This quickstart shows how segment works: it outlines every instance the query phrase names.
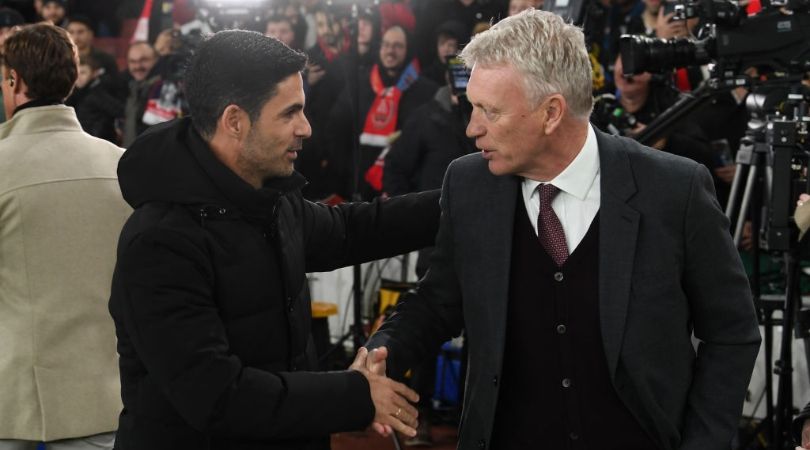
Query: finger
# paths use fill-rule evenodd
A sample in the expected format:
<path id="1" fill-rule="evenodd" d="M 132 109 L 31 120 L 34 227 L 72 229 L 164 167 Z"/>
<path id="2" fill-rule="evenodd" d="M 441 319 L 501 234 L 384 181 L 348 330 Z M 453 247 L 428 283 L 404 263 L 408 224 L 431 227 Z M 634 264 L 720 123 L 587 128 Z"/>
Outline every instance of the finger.
<path id="1" fill-rule="evenodd" d="M 368 355 L 368 351 L 365 347 L 361 347 L 358 351 L 354 360 L 349 369 L 358 370 L 363 368 L 366 364 L 367 357 Z"/>
<path id="2" fill-rule="evenodd" d="M 416 431 L 415 427 L 412 427 L 407 425 L 401 421 L 392 416 L 389 424 L 392 428 L 392 429 L 397 431 L 409 437 L 413 437 L 416 436 Z"/>
<path id="3" fill-rule="evenodd" d="M 374 422 L 373 424 L 372 422 L 372 428 L 375 432 L 384 437 L 389 437 L 387 436 L 391 433 L 387 430 L 391 428 L 378 422 Z"/>
<path id="4" fill-rule="evenodd" d="M 395 411 L 392 415 L 399 420 L 411 426 L 416 426 L 416 422 L 418 417 L 418 410 L 401 397 L 396 397 L 393 403 Z"/>
<path id="5" fill-rule="evenodd" d="M 392 387 L 395 392 L 409 401 L 416 404 L 419 400 L 419 395 L 414 391 L 403 384 L 392 380 L 389 380 L 392 385 Z"/>

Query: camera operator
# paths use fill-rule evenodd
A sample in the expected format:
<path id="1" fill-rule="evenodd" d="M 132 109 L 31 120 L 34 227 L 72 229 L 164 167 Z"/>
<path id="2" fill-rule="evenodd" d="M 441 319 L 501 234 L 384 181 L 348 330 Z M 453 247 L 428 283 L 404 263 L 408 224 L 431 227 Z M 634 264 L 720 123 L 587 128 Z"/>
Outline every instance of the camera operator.
<path id="1" fill-rule="evenodd" d="M 675 103 L 678 99 L 679 92 L 663 82 L 659 82 L 648 72 L 631 76 L 624 76 L 621 58 L 617 58 L 614 68 L 614 75 L 619 107 L 624 114 L 632 115 L 632 119 L 624 120 L 622 125 L 632 125 L 631 129 L 622 131 L 629 136 L 637 135 L 660 114 Z M 712 172 L 716 187 L 725 182 L 718 176 L 718 170 L 724 170 L 708 139 L 698 125 L 688 119 L 666 137 L 653 144 L 654 148 L 691 159 L 706 166 Z M 614 113 L 610 116 L 622 118 Z"/>

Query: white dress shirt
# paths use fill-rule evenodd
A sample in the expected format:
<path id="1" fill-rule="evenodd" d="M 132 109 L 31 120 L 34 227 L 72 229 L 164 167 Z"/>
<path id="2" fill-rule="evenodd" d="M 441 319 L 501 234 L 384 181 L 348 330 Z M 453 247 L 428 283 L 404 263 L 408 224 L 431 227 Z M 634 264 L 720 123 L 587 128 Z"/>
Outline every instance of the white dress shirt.
<path id="1" fill-rule="evenodd" d="M 569 253 L 573 253 L 576 248 L 585 236 L 600 207 L 600 167 L 598 147 L 594 130 L 589 123 L 586 141 L 583 147 L 573 161 L 556 177 L 548 182 L 561 190 L 552 202 L 552 208 L 559 219 L 563 228 Z M 536 234 L 539 211 L 539 196 L 537 188 L 542 182 L 524 178 L 522 185 L 522 191 L 526 209 Z"/>

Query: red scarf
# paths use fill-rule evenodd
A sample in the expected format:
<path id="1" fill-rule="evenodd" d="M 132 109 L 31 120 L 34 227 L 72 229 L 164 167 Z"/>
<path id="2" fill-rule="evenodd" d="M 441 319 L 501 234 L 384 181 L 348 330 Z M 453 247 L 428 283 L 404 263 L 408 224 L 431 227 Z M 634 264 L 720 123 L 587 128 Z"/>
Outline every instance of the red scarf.
<path id="1" fill-rule="evenodd" d="M 413 60 L 403 71 L 397 83 L 389 87 L 384 86 L 378 65 L 376 64 L 372 67 L 370 75 L 370 84 L 376 96 L 368 112 L 360 139 L 361 144 L 385 148 L 388 144 L 388 137 L 395 132 L 397 128 L 399 104 L 403 94 L 419 77 L 419 65 L 417 60 Z"/>
<path id="2" fill-rule="evenodd" d="M 388 149 L 390 136 L 394 134 L 397 128 L 399 104 L 403 94 L 419 77 L 419 62 L 415 58 L 403 71 L 398 81 L 395 85 L 386 88 L 383 83 L 379 67 L 376 63 L 372 68 L 370 75 L 370 82 L 376 97 L 367 114 L 363 131 L 360 137 L 360 143 L 369 146 L 378 147 L 382 149 L 374 164 L 366 172 L 364 178 L 375 190 L 382 191 L 382 182 L 384 166 L 384 159 Z"/>

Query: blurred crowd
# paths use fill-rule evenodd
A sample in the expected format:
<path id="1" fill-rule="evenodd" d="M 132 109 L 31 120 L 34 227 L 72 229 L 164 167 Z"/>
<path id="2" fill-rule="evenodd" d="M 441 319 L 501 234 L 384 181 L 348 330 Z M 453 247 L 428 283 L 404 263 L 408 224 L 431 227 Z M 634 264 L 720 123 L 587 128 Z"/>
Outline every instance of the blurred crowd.
<path id="1" fill-rule="evenodd" d="M 292 48 L 307 53 L 309 61 L 305 72 L 306 114 L 314 130 L 297 160 L 297 169 L 310 181 L 304 192 L 309 199 L 337 202 L 354 197 L 365 199 L 439 187 L 446 166 L 453 159 L 476 149 L 464 133 L 470 108 L 463 96 L 463 86 L 455 85 L 447 64 L 472 37 L 502 18 L 529 8 L 543 8 L 543 0 L 387 0 L 355 3 L 360 6 L 357 15 L 352 17 L 350 2 L 319 0 L 268 0 L 257 2 L 252 19 L 236 24 L 277 38 Z M 183 64 L 206 33 L 230 26 L 225 15 L 203 0 L 153 0 L 144 7 L 144 0 L 105 2 L 82 0 L 7 0 L 0 11 L 0 43 L 15 25 L 45 20 L 66 28 L 81 53 L 79 79 L 67 104 L 73 106 L 86 132 L 126 148 L 147 127 L 182 116 L 187 112 L 182 89 Z M 632 137 L 678 100 L 680 95 L 697 87 L 708 76 L 705 67 L 684 68 L 663 74 L 623 75 L 619 52 L 619 37 L 624 34 L 639 34 L 668 39 L 691 36 L 700 25 L 699 19 L 677 20 L 662 0 L 601 0 L 589 8 L 586 33 L 594 71 L 594 94 L 597 99 L 592 122 L 603 130 Z M 712 169 L 720 199 L 726 197 L 734 172 L 734 153 L 746 128 L 745 91 L 741 89 L 721 96 L 655 144 L 655 148 L 695 159 Z M 139 18 L 148 19 L 148 34 L 135 32 Z"/>

